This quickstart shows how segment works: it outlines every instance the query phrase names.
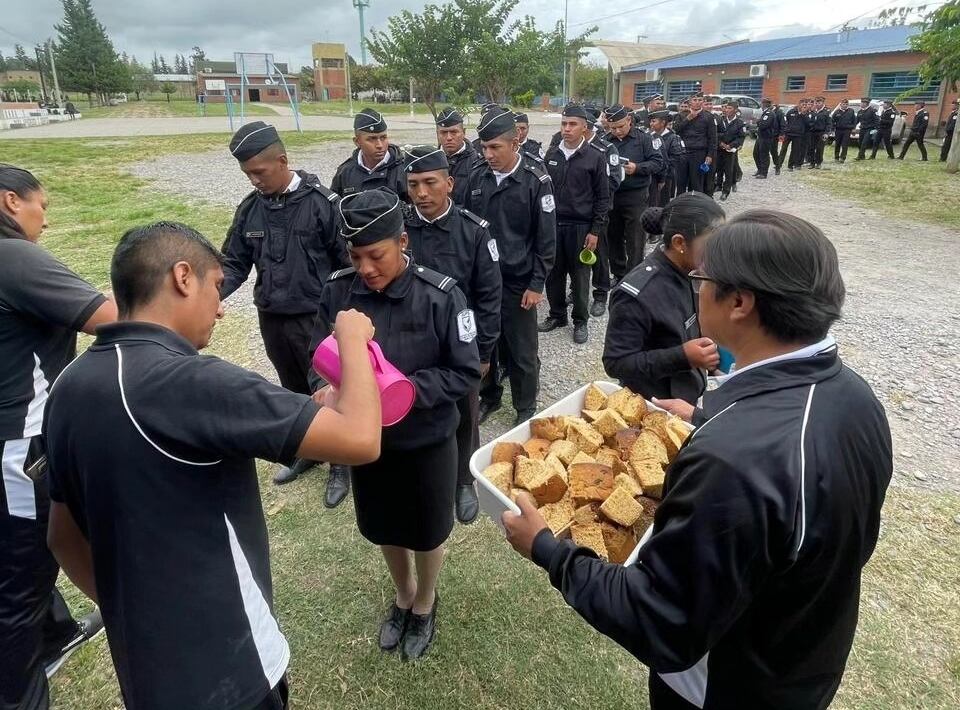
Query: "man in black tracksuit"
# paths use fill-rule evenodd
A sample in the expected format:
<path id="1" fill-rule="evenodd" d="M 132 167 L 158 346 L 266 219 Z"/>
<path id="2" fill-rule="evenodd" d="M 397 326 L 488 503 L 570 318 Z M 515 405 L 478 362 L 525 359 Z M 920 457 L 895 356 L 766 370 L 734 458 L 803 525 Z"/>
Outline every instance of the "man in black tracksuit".
<path id="1" fill-rule="evenodd" d="M 826 134 L 830 127 L 830 111 L 826 108 L 824 97 L 819 96 L 814 99 L 813 110 L 810 121 L 808 141 L 808 150 L 807 157 L 811 167 L 818 170 L 822 166 L 824 149 L 826 142 Z"/>
<path id="2" fill-rule="evenodd" d="M 859 150 L 856 160 L 864 160 L 867 148 L 871 146 L 875 140 L 880 120 L 876 108 L 871 105 L 868 97 L 861 99 L 861 107 L 857 114 L 857 122 L 859 125 Z"/>
<path id="3" fill-rule="evenodd" d="M 544 164 L 552 180 L 557 208 L 557 240 L 556 259 L 546 283 L 550 311 L 548 316 L 539 326 L 540 332 L 549 332 L 567 324 L 567 277 L 570 277 L 573 300 L 574 343 L 583 344 L 588 340 L 589 294 L 590 268 L 580 260 L 580 252 L 585 249 L 595 251 L 607 228 L 610 201 L 609 164 L 606 150 L 598 142 L 587 142 L 589 116 L 583 107 L 574 105 L 565 108 L 562 115 L 562 141 L 558 146 L 550 148 L 545 155 Z"/>
<path id="4" fill-rule="evenodd" d="M 254 266 L 257 273 L 254 289 L 254 300 L 267 356 L 277 371 L 282 386 L 291 391 L 308 395 L 313 392 L 309 382 L 311 354 L 309 347 L 317 305 L 325 281 L 330 273 L 349 264 L 345 246 L 337 237 L 337 194 L 323 186 L 314 174 L 289 170 L 285 150 L 274 127 L 258 121 L 241 126 L 231 141 L 230 150 L 255 188 L 239 205 L 222 249 L 225 259 L 221 298 L 226 299 L 246 281 Z M 274 480 L 279 484 L 290 482 L 312 466 L 314 462 L 298 459 L 292 466 L 281 468 Z M 337 477 L 333 470 L 331 482 Z"/>
<path id="5" fill-rule="evenodd" d="M 840 314 L 844 291 L 835 249 L 813 225 L 784 213 L 749 212 L 719 227 L 706 243 L 699 283 L 699 320 L 705 336 L 732 350 L 739 368 L 716 389 L 704 393 L 701 411 L 672 399 L 664 404 L 693 418 L 696 427 L 666 472 L 662 501 L 638 550 L 624 566 L 603 561 L 593 550 L 554 536 L 527 496 L 518 497 L 521 516 L 506 511 L 502 517 L 511 545 L 549 573 L 550 582 L 585 621 L 649 666 L 651 710 L 810 710 L 827 708 L 840 684 L 857 626 L 862 570 L 876 548 L 882 506 L 892 472 L 892 441 L 883 407 L 864 380 L 842 363 L 829 329 Z M 742 310 L 744 292 L 750 294 L 747 318 Z"/>
<path id="6" fill-rule="evenodd" d="M 804 159 L 804 149 L 807 126 L 807 108 L 806 99 L 801 99 L 799 104 L 785 113 L 785 124 L 783 130 L 784 140 L 780 149 L 779 162 L 782 167 L 787 154 L 788 146 L 790 153 L 787 165 L 790 171 L 801 167 Z"/>
<path id="7" fill-rule="evenodd" d="M 753 177 L 763 179 L 767 178 L 770 165 L 772 160 L 774 167 L 778 168 L 777 140 L 779 133 L 779 123 L 777 114 L 769 98 L 764 98 L 761 102 L 762 107 L 761 114 L 757 122 L 757 139 L 754 146 L 754 160 L 758 170 Z"/>
<path id="8" fill-rule="evenodd" d="M 365 108 L 354 117 L 354 143 L 358 148 L 337 169 L 331 184 L 331 189 L 339 195 L 346 196 L 363 191 L 385 187 L 396 193 L 403 201 L 408 202 L 404 169 L 404 155 L 397 146 L 390 144 L 386 122 L 382 115 L 373 109 Z"/>
<path id="9" fill-rule="evenodd" d="M 916 111 L 911 128 L 910 135 L 902 147 L 899 159 L 903 159 L 912 143 L 916 142 L 921 154 L 921 161 L 927 161 L 927 154 L 924 142 L 924 137 L 929 121 L 929 114 L 925 107 L 925 103 L 921 101 L 916 103 Z"/>
<path id="10" fill-rule="evenodd" d="M 738 106 L 735 101 L 730 101 L 723 104 L 723 116 L 719 119 L 718 132 L 718 156 L 716 186 L 721 192 L 721 201 L 726 200 L 735 185 L 738 152 L 744 142 L 746 135 L 746 126 L 737 114 Z"/>
<path id="11" fill-rule="evenodd" d="M 845 162 L 851 133 L 857 122 L 857 116 L 855 111 L 849 107 L 849 102 L 844 98 L 832 115 L 832 123 L 834 131 L 834 143 L 835 161 L 842 163 Z"/>
<path id="12" fill-rule="evenodd" d="M 877 139 L 874 143 L 870 160 L 875 158 L 882 141 L 890 160 L 895 158 L 892 146 L 892 132 L 897 113 L 891 100 L 883 100 L 883 108 L 880 114 L 878 133 Z"/>
<path id="13" fill-rule="evenodd" d="M 945 129 L 945 135 L 940 153 L 940 162 L 946 162 L 949 153 L 956 127 L 958 114 L 958 107 L 959 101 L 955 99 L 952 103 L 953 109 L 946 122 Z"/>
<path id="14" fill-rule="evenodd" d="M 626 176 L 618 149 L 611 140 L 611 136 L 600 125 L 600 113 L 598 109 L 585 107 L 589 120 L 587 142 L 603 149 L 606 155 L 610 203 L 611 209 L 613 197 Z M 607 297 L 611 287 L 608 250 L 607 245 L 608 235 L 606 231 L 601 237 L 596 251 L 597 259 L 591 268 L 591 280 L 593 288 L 593 301 L 590 307 L 590 314 L 594 317 L 601 317 L 605 312 Z"/>
<path id="15" fill-rule="evenodd" d="M 717 151 L 717 130 L 715 118 L 711 113 L 703 110 L 703 94 L 695 94 L 689 98 L 691 112 L 686 115 L 681 114 L 675 130 L 683 142 L 686 150 L 686 157 L 678 168 L 677 181 L 677 193 L 681 194 L 688 191 L 704 192 L 704 173 L 700 170 L 703 163 L 712 167 L 712 157 Z"/>
<path id="16" fill-rule="evenodd" d="M 449 107 L 442 110 L 438 115 L 436 120 L 439 145 L 445 153 L 449 167 L 449 175 L 454 179 L 453 190 L 451 196 L 455 204 L 461 205 L 465 203 L 470 172 L 478 159 L 478 155 L 470 142 L 466 140 L 463 124 L 463 116 L 455 109 Z M 438 269 L 441 273 L 450 274 L 442 269 Z"/>
<path id="17" fill-rule="evenodd" d="M 665 167 L 660 176 L 650 178 L 658 181 L 658 197 L 657 202 L 654 206 L 662 207 L 669 203 L 676 194 L 676 174 L 677 166 L 684 160 L 685 150 L 682 140 L 669 127 L 671 113 L 667 110 L 651 112 L 649 118 L 650 130 L 649 134 L 654 148 L 659 150 L 665 162 Z"/>

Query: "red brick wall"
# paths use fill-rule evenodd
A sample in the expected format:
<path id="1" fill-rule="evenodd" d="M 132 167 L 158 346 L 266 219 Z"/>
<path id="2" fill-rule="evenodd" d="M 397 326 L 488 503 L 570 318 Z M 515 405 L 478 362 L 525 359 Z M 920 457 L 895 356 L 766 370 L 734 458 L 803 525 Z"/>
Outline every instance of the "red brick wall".
<path id="1" fill-rule="evenodd" d="M 346 72 L 342 69 L 338 69 L 324 68 L 326 69 L 315 68 L 314 73 L 316 100 L 323 100 L 321 93 L 322 89 L 326 89 L 328 94 L 328 99 L 342 99 L 347 98 L 346 89 Z"/>
<path id="2" fill-rule="evenodd" d="M 248 77 L 248 81 L 245 91 L 244 101 L 250 101 L 250 89 L 259 90 L 260 96 L 259 101 L 263 103 L 285 103 L 289 101 L 285 87 L 275 79 L 273 85 L 266 85 L 264 77 Z M 206 101 L 210 103 L 225 103 L 226 99 L 225 95 L 215 95 L 206 90 L 205 80 L 215 79 L 226 80 L 227 90 L 234 90 L 239 89 L 240 81 L 239 75 L 228 75 L 206 74 L 201 73 L 197 79 L 197 87 L 199 92 L 207 94 Z M 299 77 L 286 75 L 285 79 L 293 95 L 299 99 Z M 239 95 L 234 95 L 233 99 L 235 103 L 239 103 L 240 99 Z"/>

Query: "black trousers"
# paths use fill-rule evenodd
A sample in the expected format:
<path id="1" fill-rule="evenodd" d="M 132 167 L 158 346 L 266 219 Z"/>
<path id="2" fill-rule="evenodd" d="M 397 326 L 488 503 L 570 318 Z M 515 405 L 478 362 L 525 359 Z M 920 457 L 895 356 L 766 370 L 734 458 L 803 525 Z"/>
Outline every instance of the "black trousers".
<path id="1" fill-rule="evenodd" d="M 808 149 L 807 153 L 808 161 L 812 166 L 822 166 L 825 142 L 825 134 L 821 132 L 808 133 Z"/>
<path id="2" fill-rule="evenodd" d="M 650 706 L 651 710 L 697 710 L 698 707 L 687 701 L 666 684 L 655 671 L 651 669 L 649 673 L 649 680 L 648 685 Z"/>
<path id="3" fill-rule="evenodd" d="M 593 290 L 593 299 L 606 303 L 611 286 L 609 251 L 609 236 L 605 234 L 599 236 L 598 244 L 596 252 L 597 260 L 591 268 L 591 275 Z"/>
<path id="4" fill-rule="evenodd" d="M 768 174 L 771 162 L 775 168 L 779 165 L 777 147 L 777 141 L 775 137 L 770 137 L 758 136 L 754 146 L 754 150 L 753 154 L 758 174 L 765 176 Z"/>
<path id="5" fill-rule="evenodd" d="M 900 154 L 900 158 L 903 158 L 906 154 L 910 146 L 915 142 L 920 151 L 922 157 L 921 159 L 925 161 L 927 160 L 927 152 L 924 143 L 924 133 L 914 134 L 912 132 L 904 144 Z"/>
<path id="6" fill-rule="evenodd" d="M 609 213 L 609 223 L 607 232 L 609 261 L 614 282 L 618 282 L 637 264 L 643 259 L 643 248 L 646 236 L 641 223 L 641 215 L 648 205 L 648 188 L 619 191 L 614 195 L 613 206 Z"/>
<path id="7" fill-rule="evenodd" d="M 700 172 L 700 165 L 704 163 L 707 153 L 706 148 L 700 149 L 687 148 L 687 152 L 677 165 L 677 195 L 690 191 L 704 192 L 704 173 Z"/>
<path id="8" fill-rule="evenodd" d="M 836 160 L 842 161 L 846 159 L 850 137 L 851 129 L 837 129 L 835 132 L 834 155 Z"/>
<path id="9" fill-rule="evenodd" d="M 472 455 L 479 447 L 479 389 L 473 389 L 457 403 L 460 419 L 456 433 L 458 452 L 458 472 L 457 479 L 458 485 L 470 485 L 474 480 L 469 467 L 469 462 Z"/>
<path id="10" fill-rule="evenodd" d="M 536 400 L 539 388 L 539 374 L 540 364 L 538 352 L 537 308 L 525 310 L 520 306 L 525 286 L 505 281 L 503 285 L 501 312 L 501 333 L 497 347 L 492 354 L 490 371 L 482 383 L 480 398 L 487 403 L 500 404 L 504 388 L 499 384 L 496 373 L 501 364 L 508 373 L 514 407 L 518 413 L 534 412 L 536 408 Z"/>
<path id="11" fill-rule="evenodd" d="M 546 291 L 550 309 L 550 316 L 563 323 L 567 323 L 567 277 L 570 279 L 573 298 L 572 315 L 574 323 L 586 323 L 589 317 L 589 287 L 591 268 L 581 262 L 579 256 L 590 228 L 589 224 L 561 222 L 557 223 L 556 257 L 553 267 L 546 281 Z"/>
<path id="12" fill-rule="evenodd" d="M 880 148 L 881 142 L 885 148 L 889 158 L 895 158 L 892 143 L 892 135 L 891 130 L 882 130 L 878 131 L 877 138 L 874 143 L 871 158 L 875 158 L 879 148 Z"/>
<path id="13" fill-rule="evenodd" d="M 288 706 L 289 695 L 287 679 L 285 674 L 278 683 L 263 700 L 250 710 L 286 710 Z"/>
<path id="14" fill-rule="evenodd" d="M 308 395 L 312 393 L 309 381 L 312 355 L 309 351 L 310 341 L 315 318 L 315 314 L 298 314 L 294 315 L 276 314 L 258 311 L 260 329 L 267 355 L 277 372 L 282 386 L 291 391 Z"/>
<path id="15" fill-rule="evenodd" d="M 865 157 L 866 150 L 874 144 L 875 137 L 870 135 L 872 131 L 866 130 L 868 131 L 861 130 L 859 141 L 858 161 L 859 160 Z"/>
<path id="16" fill-rule="evenodd" d="M 718 161 L 716 167 L 717 174 L 716 183 L 716 187 L 724 193 L 729 193 L 736 181 L 737 156 L 737 152 L 729 152 L 721 150 L 718 154 Z"/>
<path id="17" fill-rule="evenodd" d="M 782 166 L 787 155 L 788 146 L 790 150 L 789 159 L 787 163 L 788 168 L 794 168 L 802 166 L 804 159 L 804 141 L 803 136 L 796 136 L 786 135 L 781 146 L 779 156 L 779 164 Z"/>
<path id="18" fill-rule="evenodd" d="M 940 155 L 940 161 L 945 162 L 949 153 L 951 146 L 953 137 L 953 133 L 947 133 L 944 138 L 941 148 Z"/>

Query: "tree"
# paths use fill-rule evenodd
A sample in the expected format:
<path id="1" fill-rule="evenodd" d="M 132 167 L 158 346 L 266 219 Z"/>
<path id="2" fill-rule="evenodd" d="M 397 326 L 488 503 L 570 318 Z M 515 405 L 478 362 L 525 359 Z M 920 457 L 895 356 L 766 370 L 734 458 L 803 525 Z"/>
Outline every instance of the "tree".
<path id="1" fill-rule="evenodd" d="M 951 90 L 955 90 L 960 79 L 960 0 L 951 0 L 945 4 L 927 14 L 920 26 L 921 32 L 910 37 L 910 43 L 913 50 L 926 54 L 926 58 L 919 68 L 919 73 L 923 86 L 928 87 L 936 78 L 945 83 Z M 955 133 L 954 140 L 947 158 L 946 168 L 949 173 L 956 173 L 960 167 L 960 134 Z"/>
<path id="2" fill-rule="evenodd" d="M 26 70 L 37 70 L 36 60 L 30 57 L 23 46 L 15 43 L 14 50 L 15 61 L 19 64 L 19 69 Z"/>
<path id="3" fill-rule="evenodd" d="M 151 64 L 151 68 L 154 74 L 158 74 L 161 73 L 161 69 L 160 64 L 157 53 L 155 51 Z"/>
<path id="4" fill-rule="evenodd" d="M 84 92 L 92 107 L 94 95 L 103 103 L 108 94 L 127 90 L 130 83 L 128 67 L 121 62 L 104 27 L 97 19 L 91 7 L 91 0 L 62 0 L 64 12 L 63 22 L 56 26 L 59 36 L 56 54 L 57 67 L 61 82 L 65 89 Z"/>
<path id="5" fill-rule="evenodd" d="M 314 100 L 318 98 L 315 94 L 315 76 L 312 67 L 303 66 L 300 71 L 298 78 L 299 88 L 301 96 L 314 98 Z"/>
<path id="6" fill-rule="evenodd" d="M 130 82 L 130 88 L 136 95 L 136 99 L 140 102 L 142 93 L 149 93 L 157 90 L 157 83 L 154 78 L 154 74 L 149 67 L 139 64 L 134 56 L 131 61 L 129 66 Z"/>
<path id="7" fill-rule="evenodd" d="M 173 73 L 170 67 L 167 63 L 162 53 L 159 57 L 159 74 L 169 74 Z"/>
<path id="8" fill-rule="evenodd" d="M 589 64 L 582 64 L 578 63 L 575 67 L 573 84 L 576 88 L 576 96 L 583 100 L 603 100 L 606 93 L 607 72 L 605 67 Z"/>
<path id="9" fill-rule="evenodd" d="M 0 51 L 0 72 L 3 72 L 7 70 L 7 61 L 3 55 L 2 51 Z"/>
<path id="10" fill-rule="evenodd" d="M 37 96 L 41 87 L 35 82 L 25 79 L 18 79 L 4 84 L 2 88 L 5 93 L 12 94 L 16 98 L 26 99 L 32 96 Z"/>
<path id="11" fill-rule="evenodd" d="M 205 52 L 198 46 L 194 46 L 191 51 L 189 69 L 188 73 L 196 73 L 196 67 L 197 63 L 206 59 Z"/>
<path id="12" fill-rule="evenodd" d="M 168 104 L 171 101 L 170 96 L 175 93 L 176 93 L 177 89 L 176 85 L 173 83 L 168 81 L 164 81 L 160 86 L 161 93 L 165 94 L 167 99 Z"/>

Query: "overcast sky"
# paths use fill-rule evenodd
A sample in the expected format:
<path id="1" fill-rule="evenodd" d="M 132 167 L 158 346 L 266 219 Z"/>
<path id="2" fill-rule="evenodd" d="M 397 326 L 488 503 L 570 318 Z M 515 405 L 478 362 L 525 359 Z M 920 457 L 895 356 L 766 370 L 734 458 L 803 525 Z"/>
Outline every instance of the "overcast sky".
<path id="1" fill-rule="evenodd" d="M 346 42 L 349 52 L 359 59 L 359 21 L 351 0 L 184 0 L 93 0 L 93 8 L 111 36 L 116 50 L 134 55 L 142 62 L 150 61 L 155 51 L 164 55 L 170 64 L 175 53 L 189 54 L 191 47 L 198 44 L 210 59 L 232 59 L 234 51 L 272 52 L 277 62 L 289 62 L 295 69 L 311 63 L 310 44 L 317 41 Z M 919 0 L 900 0 L 882 5 L 880 0 L 807 0 L 791 3 L 775 0 L 705 0 L 696 4 L 683 0 L 641 0 L 632 7 L 629 3 L 600 3 L 595 0 L 569 0 L 569 33 L 579 33 L 595 23 L 599 28 L 594 38 L 636 41 L 638 35 L 646 35 L 647 41 L 676 44 L 707 45 L 743 39 L 758 39 L 829 31 L 846 20 L 863 15 L 852 24 L 862 24 L 884 7 L 921 4 Z M 30 47 L 35 43 L 57 35 L 53 26 L 62 19 L 61 0 L 3 0 L 4 9 L 0 16 L 0 50 L 9 57 L 16 41 Z M 419 10 L 427 3 L 422 0 L 371 0 L 365 16 L 367 28 L 385 28 L 387 18 L 401 9 Z M 563 0 L 520 0 L 517 15 L 534 15 L 540 28 L 547 29 L 563 18 Z"/>

